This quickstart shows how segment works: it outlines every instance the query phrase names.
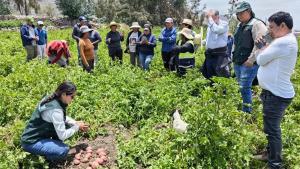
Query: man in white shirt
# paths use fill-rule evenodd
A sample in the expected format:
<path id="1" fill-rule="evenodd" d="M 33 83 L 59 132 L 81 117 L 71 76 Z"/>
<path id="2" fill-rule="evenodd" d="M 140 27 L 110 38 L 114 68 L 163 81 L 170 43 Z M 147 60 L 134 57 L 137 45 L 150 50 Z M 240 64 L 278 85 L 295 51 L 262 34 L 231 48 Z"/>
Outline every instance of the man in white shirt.
<path id="1" fill-rule="evenodd" d="M 297 58 L 298 46 L 296 37 L 292 34 L 293 20 L 290 14 L 285 12 L 277 12 L 268 19 L 269 23 L 269 33 L 274 40 L 261 49 L 261 53 L 257 57 L 256 61 L 260 66 L 258 70 L 258 81 L 263 90 L 261 95 L 261 99 L 263 104 L 263 110 L 264 132 L 266 133 L 268 141 L 267 150 L 259 159 L 267 159 L 269 167 L 272 169 L 279 169 L 282 165 L 282 160 L 281 156 L 282 148 L 281 131 L 280 124 L 284 114 L 285 109 L 289 106 L 295 94 L 293 86 L 290 80 L 292 74 L 294 70 Z M 259 37 L 256 42 L 257 43 L 265 44 L 264 39 Z"/>
<path id="2" fill-rule="evenodd" d="M 222 63 L 225 58 L 226 60 L 227 43 L 228 33 L 228 28 L 229 30 L 228 22 L 221 20 L 219 15 L 219 11 L 215 10 L 209 10 L 207 13 L 208 25 L 206 41 L 206 43 L 205 62 L 203 63 L 202 70 L 203 76 L 207 78 L 210 78 L 214 76 L 229 77 L 229 68 L 225 66 L 222 67 Z"/>

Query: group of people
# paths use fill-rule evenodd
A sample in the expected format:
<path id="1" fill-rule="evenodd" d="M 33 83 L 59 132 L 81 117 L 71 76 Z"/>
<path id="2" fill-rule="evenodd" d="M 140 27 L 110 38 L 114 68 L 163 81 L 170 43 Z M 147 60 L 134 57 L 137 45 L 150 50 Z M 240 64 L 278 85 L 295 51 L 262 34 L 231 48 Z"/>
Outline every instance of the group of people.
<path id="1" fill-rule="evenodd" d="M 162 42 L 162 58 L 166 69 L 174 71 L 175 70 L 179 71 L 179 66 L 188 67 L 194 67 L 194 58 L 192 62 L 181 62 L 179 53 L 190 53 L 190 57 L 193 58 L 194 48 L 194 43 L 191 44 L 193 49 L 185 51 L 184 48 L 184 44 L 187 42 L 192 42 L 194 38 L 194 35 L 191 29 L 192 25 L 192 21 L 190 19 L 188 23 L 181 23 L 186 25 L 190 28 L 183 28 L 179 34 L 182 35 L 180 42 L 182 43 L 176 45 L 177 32 L 173 22 L 173 18 L 167 18 L 165 21 L 165 27 L 162 31 L 161 35 L 159 36 L 158 40 Z M 135 66 L 138 66 L 145 70 L 150 70 L 150 64 L 154 56 L 154 50 L 157 44 L 157 40 L 152 31 L 152 25 L 148 23 L 144 25 L 143 32 L 140 31 L 141 27 L 138 22 L 133 22 L 130 28 L 131 30 L 128 34 L 126 40 L 126 48 L 124 52 L 130 54 L 130 63 Z M 117 31 L 120 26 L 117 22 L 112 22 L 109 24 L 110 30 L 106 36 L 105 42 L 108 48 L 108 53 L 112 61 L 117 61 L 121 63 L 123 62 L 123 50 L 121 44 L 124 39 L 124 33 Z M 83 45 L 80 44 L 80 38 L 78 38 L 80 35 L 90 31 L 91 32 L 96 30 L 89 29 L 85 28 L 87 23 L 85 17 L 80 17 L 79 20 L 80 22 L 74 26 L 72 37 L 78 41 L 78 54 L 79 64 L 84 61 L 83 65 L 85 65 L 85 59 L 86 61 L 85 53 L 81 51 Z M 91 40 L 91 36 L 85 40 Z M 92 56 L 89 61 L 93 62 Z M 102 39 L 99 35 L 97 39 Z M 98 43 L 102 41 L 101 40 L 96 42 Z M 93 55 L 97 58 L 96 54 Z M 90 49 L 90 50 L 92 54 L 92 49 Z M 180 49 L 183 47 L 183 50 Z M 183 20 L 186 21 L 187 19 Z M 84 49 L 88 50 L 87 48 Z"/>
<path id="2" fill-rule="evenodd" d="M 167 18 L 165 21 L 165 27 L 158 38 L 158 41 L 162 42 L 162 49 L 161 53 L 164 66 L 168 71 L 176 71 L 182 74 L 184 74 L 186 68 L 193 68 L 195 65 L 195 61 L 194 54 L 196 50 L 197 44 L 194 44 L 194 39 L 196 34 L 192 29 L 193 25 L 191 19 L 184 19 L 182 23 L 183 29 L 178 34 L 180 39 L 176 43 L 177 35 L 177 31 L 174 26 L 174 22 L 172 18 Z M 23 45 L 27 52 L 27 62 L 39 56 L 43 58 L 46 54 L 48 57 L 49 64 L 54 64 L 56 63 L 63 67 L 67 66 L 69 63 L 70 54 L 68 42 L 64 40 L 55 40 L 48 43 L 47 40 L 47 31 L 43 27 L 43 22 L 38 20 L 38 28 L 35 28 L 33 18 L 29 18 L 26 24 L 21 27 L 21 36 Z M 133 22 L 126 39 L 126 49 L 124 52 L 130 54 L 130 63 L 135 66 L 138 66 L 145 70 L 150 70 L 150 64 L 154 56 L 154 51 L 157 44 L 157 40 L 155 36 L 152 32 L 152 25 L 148 23 L 144 25 L 143 32 L 140 31 L 141 27 L 138 22 Z M 78 55 L 78 63 L 85 70 L 89 72 L 92 71 L 99 60 L 98 53 L 99 43 L 103 41 L 97 29 L 93 29 L 93 24 L 90 24 L 85 17 L 81 16 L 78 23 L 73 26 L 72 38 L 76 40 Z M 121 64 L 123 60 L 123 50 L 121 46 L 122 41 L 124 41 L 124 34 L 118 31 L 120 25 L 114 21 L 109 24 L 110 30 L 106 36 L 105 42 L 108 48 L 108 53 L 112 61 L 119 61 Z"/>
<path id="3" fill-rule="evenodd" d="M 228 22 L 221 19 L 217 10 L 209 10 L 207 14 L 208 30 L 207 28 L 205 59 L 201 70 L 204 76 L 209 79 L 214 76 L 225 77 L 230 77 L 230 63 L 233 62 L 234 73 L 239 84 L 243 102 L 242 112 L 252 113 L 252 84 L 256 76 L 262 89 L 261 98 L 263 106 L 263 117 L 264 131 L 267 136 L 268 144 L 264 153 L 254 157 L 261 160 L 267 160 L 270 168 L 279 169 L 282 165 L 282 144 L 280 124 L 286 110 L 295 95 L 294 89 L 290 79 L 296 64 L 298 48 L 297 39 L 292 33 L 293 25 L 292 16 L 286 12 L 277 12 L 268 18 L 269 25 L 267 29 L 265 22 L 257 18 L 248 2 L 238 2 L 236 6 L 236 16 L 240 22 L 233 36 L 228 33 Z M 66 116 L 66 106 L 70 104 L 76 93 L 76 86 L 71 82 L 64 82 L 57 89 L 54 94 L 43 98 L 31 118 L 22 136 L 22 145 L 25 150 L 31 153 L 45 156 L 50 160 L 63 158 L 67 155 L 68 149 L 62 141 L 74 134 L 77 130 L 87 131 L 88 127 L 85 123 L 76 121 Z M 195 58 L 194 54 L 200 44 L 196 42 L 197 35 L 193 30 L 192 20 L 184 19 L 182 23 L 182 29 L 179 33 L 179 40 L 177 41 L 177 31 L 171 18 L 166 18 L 165 25 L 157 39 L 162 43 L 161 55 L 165 69 L 169 71 L 177 71 L 180 75 L 184 75 L 187 69 L 195 67 Z M 30 18 L 27 25 L 21 28 L 23 44 L 27 52 L 27 61 L 33 58 L 33 50 L 36 45 L 41 46 L 47 44 L 47 53 L 49 57 L 49 63 L 57 63 L 63 66 L 68 65 L 69 51 L 67 41 L 59 40 L 47 43 L 47 34 L 41 30 L 43 24 L 39 21 L 38 28 L 34 29 L 33 22 Z M 157 42 L 156 38 L 152 33 L 152 24 L 145 24 L 142 32 L 140 31 L 141 27 L 138 23 L 134 22 L 126 39 L 126 53 L 129 53 L 131 65 L 139 66 L 145 70 L 149 70 L 151 61 L 154 55 L 154 49 Z M 87 25 L 86 18 L 80 16 L 79 23 L 74 26 L 72 36 L 77 41 L 78 60 L 85 70 L 90 72 L 99 59 L 97 55 L 98 45 L 102 40 L 98 32 L 92 29 L 92 25 Z M 113 61 L 117 60 L 122 64 L 123 52 L 121 44 L 124 39 L 124 34 L 118 31 L 119 24 L 111 21 L 110 26 L 111 31 L 107 33 L 105 41 L 108 47 L 109 55 Z M 72 127 L 66 129 L 67 125 Z"/>
<path id="4" fill-rule="evenodd" d="M 39 58 L 44 58 L 45 56 L 45 52 L 47 44 L 47 32 L 43 29 L 44 25 L 43 21 L 38 21 L 37 24 L 39 26 L 35 27 L 34 22 L 34 18 L 30 17 L 31 18 L 27 18 L 27 24 L 23 25 L 20 30 L 23 47 L 24 47 L 27 53 L 26 61 L 27 60 L 28 61 L 33 59 L 39 56 Z"/>

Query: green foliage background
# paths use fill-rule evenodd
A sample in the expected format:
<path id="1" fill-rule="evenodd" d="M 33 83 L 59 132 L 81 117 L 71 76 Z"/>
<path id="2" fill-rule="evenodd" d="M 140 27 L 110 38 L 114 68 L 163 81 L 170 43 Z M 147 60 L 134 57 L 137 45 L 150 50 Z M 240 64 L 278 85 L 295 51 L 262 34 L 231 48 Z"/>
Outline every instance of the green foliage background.
<path id="1" fill-rule="evenodd" d="M 9 1 L 7 0 L 0 0 L 0 15 L 7 15 L 11 13 L 11 11 L 9 7 Z"/>
<path id="2" fill-rule="evenodd" d="M 164 71 L 160 54 L 160 43 L 157 47 L 150 72 L 145 72 L 129 65 L 129 55 L 124 56 L 125 64 L 121 65 L 110 66 L 110 60 L 106 46 L 102 41 L 99 52 L 100 62 L 93 74 L 88 74 L 77 66 L 76 44 L 71 38 L 71 29 L 50 31 L 49 36 L 50 40 L 57 39 L 63 39 L 70 40 L 72 57 L 71 66 L 65 69 L 52 65 L 47 65 L 45 60 L 36 60 L 29 63 L 25 62 L 25 51 L 21 45 L 19 32 L 0 32 L 0 152 L 0 169 L 17 168 L 19 162 L 24 162 L 28 168 L 33 168 L 38 165 L 47 166 L 43 159 L 31 156 L 20 148 L 20 136 L 26 123 L 39 100 L 46 94 L 54 91 L 58 84 L 64 80 L 71 80 L 77 85 L 78 89 L 77 97 L 68 109 L 68 114 L 76 119 L 86 121 L 92 126 L 88 136 L 92 140 L 103 132 L 100 126 L 109 123 L 116 127 L 123 125 L 133 132 L 129 139 L 124 138 L 122 133 L 118 133 L 117 141 L 118 155 L 117 164 L 119 168 L 136 168 L 137 166 L 145 168 L 206 168 L 264 168 L 266 164 L 253 160 L 251 156 L 264 148 L 266 141 L 262 128 L 262 122 L 261 105 L 256 94 L 254 101 L 255 110 L 251 116 L 238 111 L 241 101 L 237 83 L 234 79 L 215 78 L 216 86 L 209 87 L 209 82 L 199 73 L 198 68 L 189 72 L 185 78 L 178 78 L 175 73 Z M 300 98 L 297 94 L 292 104 L 286 112 L 282 125 L 285 167 L 293 169 L 300 168 L 300 138 L 299 134 L 300 114 Z M 187 133 L 183 134 L 176 133 L 171 127 L 170 113 L 176 108 L 181 108 L 183 115 L 183 119 L 189 123 L 189 129 Z M 298 62 L 292 79 L 298 94 L 300 85 L 300 71 Z M 77 140 L 81 139 L 83 135 L 77 134 L 66 142 L 71 145 L 75 145 Z M 202 51 L 196 54 L 197 68 L 201 65 L 204 57 Z M 108 30 L 104 29 L 100 31 L 103 39 Z M 158 35 L 160 30 L 156 27 L 153 32 Z M 156 127 L 162 124 L 170 127 L 160 128 Z M 259 93 L 259 88 L 254 89 Z"/>

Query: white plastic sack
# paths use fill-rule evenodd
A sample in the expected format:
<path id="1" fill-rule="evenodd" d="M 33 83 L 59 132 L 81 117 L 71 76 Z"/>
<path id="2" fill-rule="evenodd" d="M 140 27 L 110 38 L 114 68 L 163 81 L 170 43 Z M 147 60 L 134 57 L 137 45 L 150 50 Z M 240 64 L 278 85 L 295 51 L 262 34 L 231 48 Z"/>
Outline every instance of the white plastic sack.
<path id="1" fill-rule="evenodd" d="M 183 133 L 187 132 L 187 128 L 188 124 L 182 120 L 178 110 L 176 110 L 173 115 L 173 127 L 175 130 L 176 131 L 182 133 Z"/>

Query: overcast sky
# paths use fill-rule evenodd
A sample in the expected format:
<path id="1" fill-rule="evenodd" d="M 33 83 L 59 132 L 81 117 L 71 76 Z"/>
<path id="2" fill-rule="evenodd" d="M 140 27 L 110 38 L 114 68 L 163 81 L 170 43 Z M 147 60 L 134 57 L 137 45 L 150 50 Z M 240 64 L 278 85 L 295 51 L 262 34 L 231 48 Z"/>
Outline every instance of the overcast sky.
<path id="1" fill-rule="evenodd" d="M 298 30 L 300 30 L 300 0 L 249 0 L 246 2 L 249 2 L 258 18 L 265 20 L 271 15 L 276 12 L 281 11 L 283 11 L 290 12 L 293 18 L 294 22 L 294 28 Z M 206 4 L 208 9 L 213 8 L 213 9 L 217 9 L 219 10 L 221 14 L 226 14 L 228 10 L 227 10 L 229 7 L 228 0 L 202 0 L 202 5 Z"/>

